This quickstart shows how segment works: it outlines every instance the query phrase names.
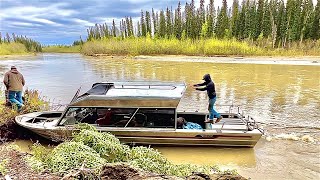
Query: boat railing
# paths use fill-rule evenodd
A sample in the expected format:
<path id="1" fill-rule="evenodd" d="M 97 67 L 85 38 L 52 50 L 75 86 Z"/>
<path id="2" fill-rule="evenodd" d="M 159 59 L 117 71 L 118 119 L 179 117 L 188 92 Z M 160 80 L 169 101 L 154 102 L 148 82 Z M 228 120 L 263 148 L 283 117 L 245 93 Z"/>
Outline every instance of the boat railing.
<path id="1" fill-rule="evenodd" d="M 230 117 L 232 113 L 235 113 L 243 116 L 244 113 L 241 109 L 241 105 L 231 104 L 216 104 L 217 107 L 228 107 L 228 112 L 230 115 Z M 235 110 L 237 111 L 234 111 Z"/>
<path id="2" fill-rule="evenodd" d="M 248 130 L 251 129 L 249 130 L 257 129 L 263 134 L 264 134 L 264 130 L 261 128 L 259 126 L 257 122 L 253 117 L 248 115 L 247 118 L 243 118 L 246 122 L 246 123 Z"/>
<path id="3" fill-rule="evenodd" d="M 253 117 L 248 115 L 247 118 L 244 114 L 244 112 L 241 108 L 241 105 L 229 104 L 217 104 L 216 106 L 224 107 L 228 107 L 228 112 L 229 118 L 233 118 L 231 117 L 235 114 L 237 114 L 239 115 L 241 120 L 246 124 L 247 130 L 247 131 L 255 129 L 257 129 L 263 134 L 264 134 L 264 130 L 261 128 L 259 126 L 257 122 Z M 222 130 L 225 123 L 225 122 L 221 125 L 220 131 Z"/>

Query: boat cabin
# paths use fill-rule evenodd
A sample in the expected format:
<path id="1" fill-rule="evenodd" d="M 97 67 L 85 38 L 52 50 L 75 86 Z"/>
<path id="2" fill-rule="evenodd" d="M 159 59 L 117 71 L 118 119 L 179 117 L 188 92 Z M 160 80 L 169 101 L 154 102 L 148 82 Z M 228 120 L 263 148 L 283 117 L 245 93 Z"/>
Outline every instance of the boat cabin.
<path id="1" fill-rule="evenodd" d="M 87 123 L 93 125 L 98 130 L 102 132 L 109 132 L 115 135 L 121 141 L 125 143 L 136 144 L 192 145 L 231 146 L 253 147 L 261 137 L 262 133 L 254 121 L 250 119 L 245 119 L 243 115 L 239 113 L 239 109 L 235 112 L 230 111 L 233 106 L 230 106 L 229 112 L 220 114 L 224 117 L 218 124 L 204 123 L 204 121 L 208 116 L 208 112 L 177 112 L 177 107 L 186 89 L 186 85 L 182 83 L 148 82 L 119 82 L 105 83 L 94 83 L 91 89 L 78 97 L 79 90 L 64 112 L 51 111 L 47 112 L 38 112 L 17 116 L 15 120 L 17 124 L 30 130 L 46 138 L 56 141 L 62 141 L 66 138 L 72 137 L 72 131 L 77 129 L 75 124 L 82 123 Z M 193 122 L 197 128 L 186 128 L 188 123 L 180 124 L 182 117 L 188 122 Z"/>
<path id="2" fill-rule="evenodd" d="M 186 89 L 185 83 L 164 83 L 160 82 L 155 83 L 135 82 L 115 82 L 113 83 L 97 83 L 93 85 L 91 89 L 82 95 L 73 99 L 67 108 L 58 124 L 59 126 L 81 123 L 95 124 L 102 127 L 127 127 L 150 128 L 177 128 L 176 125 L 177 113 L 176 109 Z"/>

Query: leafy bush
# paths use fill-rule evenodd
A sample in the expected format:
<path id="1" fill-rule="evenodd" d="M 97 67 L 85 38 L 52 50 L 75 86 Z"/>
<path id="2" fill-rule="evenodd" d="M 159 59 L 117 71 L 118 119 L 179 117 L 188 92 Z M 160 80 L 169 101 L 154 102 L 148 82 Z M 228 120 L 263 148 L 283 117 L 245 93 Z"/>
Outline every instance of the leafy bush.
<path id="1" fill-rule="evenodd" d="M 109 133 L 100 133 L 92 126 L 84 124 L 79 124 L 80 131 L 74 134 L 73 141 L 60 144 L 51 151 L 46 150 L 35 145 L 33 149 L 33 156 L 29 157 L 28 161 L 34 169 L 48 169 L 55 172 L 65 173 L 73 168 L 79 168 L 84 163 L 86 167 L 97 169 L 97 173 L 103 165 L 108 162 L 116 163 L 119 162 L 125 162 L 136 168 L 155 173 L 179 176 L 187 176 L 195 172 L 203 172 L 209 174 L 212 169 L 218 171 L 215 166 L 203 166 L 187 164 L 176 165 L 172 163 L 156 150 L 151 148 L 140 146 L 131 148 L 127 145 L 123 145 L 115 136 Z"/>
<path id="2" fill-rule="evenodd" d="M 81 130 L 78 134 L 74 135 L 74 137 L 72 141 L 82 143 L 92 148 L 109 162 L 116 162 L 127 161 L 129 153 L 130 153 L 130 148 L 127 146 L 120 143 L 120 142 L 115 136 L 108 133 L 100 133 L 96 131 L 89 130 L 83 129 L 85 130 Z"/>
<path id="3" fill-rule="evenodd" d="M 100 169 L 105 162 L 106 162 L 105 159 L 101 158 L 99 154 L 93 149 L 88 146 L 87 146 L 81 142 L 64 142 L 52 150 L 47 161 L 47 166 L 54 172 L 65 172 L 74 168 L 80 168 L 84 162 L 85 166 L 85 167 L 97 169 Z"/>

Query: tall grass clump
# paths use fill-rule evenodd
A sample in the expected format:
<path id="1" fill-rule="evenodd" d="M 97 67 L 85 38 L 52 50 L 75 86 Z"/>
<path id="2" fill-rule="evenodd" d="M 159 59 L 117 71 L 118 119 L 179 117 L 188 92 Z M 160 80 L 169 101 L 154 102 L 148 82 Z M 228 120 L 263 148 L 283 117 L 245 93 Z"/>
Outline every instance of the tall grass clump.
<path id="1" fill-rule="evenodd" d="M 47 110 L 49 109 L 49 104 L 42 98 L 37 90 L 25 90 L 24 93 L 24 99 L 25 97 L 24 105 L 25 105 L 23 109 L 22 110 L 18 112 L 17 109 L 18 108 L 14 105 L 10 106 L 5 106 L 3 101 L 1 106 L 0 104 L 0 125 L 10 121 L 13 121 L 16 115 L 23 114 L 40 111 Z"/>
<path id="2" fill-rule="evenodd" d="M 39 148 L 36 144 L 33 150 L 33 156 L 29 156 L 27 160 L 34 169 L 50 170 L 53 172 L 58 172 L 64 174 L 72 168 L 78 168 L 83 165 L 90 168 L 95 168 L 96 172 L 98 173 L 103 165 L 107 163 L 117 163 L 119 162 L 126 163 L 134 167 L 145 171 L 162 174 L 180 176 L 187 176 L 195 172 L 201 172 L 209 174 L 212 169 L 218 171 L 216 167 L 212 166 L 202 166 L 186 164 L 180 165 L 176 165 L 167 160 L 159 151 L 146 147 L 140 147 L 140 146 L 131 148 L 128 146 L 123 144 L 114 136 L 112 134 L 99 132 L 91 126 L 84 125 L 79 132 L 74 134 L 74 138 L 70 141 L 61 144 L 48 152 L 45 148 Z"/>

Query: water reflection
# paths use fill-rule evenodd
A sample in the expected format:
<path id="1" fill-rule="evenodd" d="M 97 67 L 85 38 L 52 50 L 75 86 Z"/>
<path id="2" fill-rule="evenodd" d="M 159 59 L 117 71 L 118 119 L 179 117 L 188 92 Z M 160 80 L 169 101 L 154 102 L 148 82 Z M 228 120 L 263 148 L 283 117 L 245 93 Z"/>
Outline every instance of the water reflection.
<path id="1" fill-rule="evenodd" d="M 64 103 L 68 103 L 77 89 L 81 86 L 83 91 L 87 91 L 94 82 L 117 80 L 149 80 L 172 81 L 182 81 L 190 85 L 201 82 L 203 74 L 210 73 L 216 84 L 218 97 L 217 104 L 241 104 L 244 110 L 261 122 L 273 122 L 287 125 L 315 127 L 320 127 L 319 117 L 320 103 L 320 66 L 285 65 L 265 64 L 236 64 L 226 63 L 192 62 L 167 61 L 157 61 L 145 59 L 136 59 L 121 57 L 116 57 L 112 58 L 108 57 L 96 58 L 86 57 L 76 54 L 46 54 L 29 58 L 21 58 L 18 60 L 0 60 L 0 70 L 4 71 L 12 65 L 16 65 L 25 77 L 28 88 L 37 89 L 50 99 Z M 207 98 L 205 93 L 193 90 L 189 86 L 179 106 L 179 109 L 195 110 L 206 111 Z M 224 112 L 228 109 L 217 109 Z"/>
<path id="2" fill-rule="evenodd" d="M 243 64 L 195 62 L 161 61 L 157 61 L 145 59 L 115 58 L 90 58 L 75 54 L 46 54 L 29 58 L 21 57 L 14 59 L 0 60 L 0 79 L 3 79 L 3 74 L 12 65 L 16 65 L 25 77 L 28 88 L 39 90 L 42 94 L 53 100 L 63 103 L 68 103 L 80 85 L 83 91 L 88 90 L 94 82 L 117 80 L 149 80 L 172 81 L 183 81 L 190 85 L 200 82 L 204 73 L 210 73 L 217 85 L 218 104 L 242 104 L 245 111 L 259 121 L 266 122 L 273 122 L 291 126 L 297 126 L 320 127 L 320 65 L 287 65 L 265 64 Z M 299 142 L 281 141 L 265 142 L 262 138 L 254 149 L 246 148 L 180 148 L 156 147 L 166 156 L 175 163 L 216 164 L 229 167 L 237 166 L 242 168 L 236 168 L 247 177 L 253 177 L 253 179 L 263 179 L 270 174 L 271 179 L 316 179 L 319 175 L 319 146 L 315 144 L 306 145 Z M 205 93 L 188 88 L 178 107 L 184 109 L 206 111 L 207 103 L 207 98 Z M 285 167 L 284 172 L 280 170 Z M 218 109 L 222 111 L 227 109 Z"/>
<path id="3" fill-rule="evenodd" d="M 165 156 L 171 161 L 178 164 L 185 163 L 189 163 L 201 165 L 219 165 L 219 167 L 233 167 L 237 166 L 246 167 L 254 167 L 256 164 L 254 149 L 252 148 L 230 148 L 208 147 L 192 147 L 188 148 L 184 147 L 152 147 L 157 149 Z"/>
<path id="4" fill-rule="evenodd" d="M 241 104 L 246 112 L 256 117 L 259 121 L 283 123 L 293 125 L 313 126 L 320 127 L 319 121 L 313 117 L 320 117 L 317 113 L 320 108 L 320 66 L 294 66 L 290 65 L 256 64 L 231 64 L 200 62 L 151 61 L 145 59 L 107 58 L 87 58 L 87 61 L 91 63 L 95 72 L 105 79 L 130 80 L 150 80 L 173 81 L 183 81 L 190 85 L 201 82 L 203 74 L 207 73 L 211 74 L 216 84 L 218 93 L 218 104 Z M 188 88 L 179 108 L 206 111 L 206 94 Z M 308 121 L 301 121 L 301 119 L 305 119 L 308 115 Z"/>

